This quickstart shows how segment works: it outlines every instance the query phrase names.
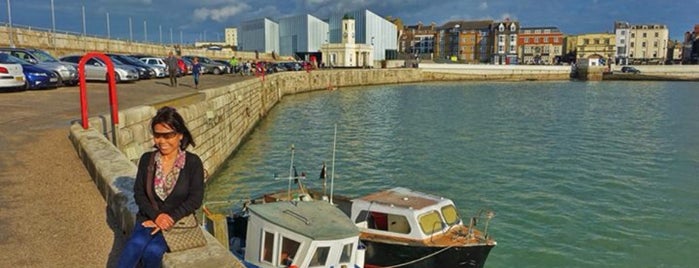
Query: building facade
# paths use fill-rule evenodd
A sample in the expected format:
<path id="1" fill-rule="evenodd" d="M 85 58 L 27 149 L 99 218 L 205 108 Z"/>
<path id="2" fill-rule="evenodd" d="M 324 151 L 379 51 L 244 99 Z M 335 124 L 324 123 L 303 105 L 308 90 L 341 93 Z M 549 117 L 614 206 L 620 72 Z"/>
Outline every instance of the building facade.
<path id="1" fill-rule="evenodd" d="M 518 56 L 521 64 L 555 64 L 560 62 L 563 55 L 563 48 L 564 40 L 563 35 L 557 27 L 525 27 L 520 29 L 518 38 L 519 50 Z"/>
<path id="2" fill-rule="evenodd" d="M 619 65 L 625 65 L 629 64 L 629 45 L 631 30 L 631 25 L 627 22 L 616 21 L 614 25 L 615 33 L 616 52 L 615 55 L 615 63 Z"/>
<path id="3" fill-rule="evenodd" d="M 437 29 L 435 22 L 427 26 L 426 26 L 421 23 L 414 25 L 404 26 L 399 37 L 399 51 L 402 53 L 420 56 L 427 55 L 431 58 L 431 56 L 434 52 L 434 40 Z"/>
<path id="4" fill-rule="evenodd" d="M 663 64 L 666 60 L 669 36 L 669 30 L 665 25 L 651 24 L 646 25 L 632 25 L 629 40 L 629 64 Z"/>
<path id="5" fill-rule="evenodd" d="M 576 36 L 576 52 L 577 60 L 586 59 L 592 65 L 607 65 L 612 63 L 616 55 L 616 43 L 615 45 L 616 38 L 615 34 L 609 33 L 593 33 L 591 34 L 584 34 Z"/>
<path id="6" fill-rule="evenodd" d="M 330 43 L 339 43 L 342 41 L 343 27 L 342 19 L 346 15 L 355 19 L 355 40 L 357 44 L 363 44 L 372 45 L 374 50 L 372 54 L 375 60 L 397 59 L 398 55 L 398 31 L 396 25 L 380 16 L 366 9 L 342 14 L 335 14 L 330 16 L 328 20 L 329 28 Z"/>
<path id="7" fill-rule="evenodd" d="M 236 48 L 238 45 L 238 33 L 237 28 L 233 27 L 229 27 L 231 28 L 226 28 L 224 29 L 225 41 L 226 45 Z"/>
<path id="8" fill-rule="evenodd" d="M 239 34 L 238 46 L 238 50 L 243 51 L 253 51 L 269 53 L 279 53 L 279 27 L 278 23 L 268 18 L 262 18 L 248 21 L 241 23 Z"/>
<path id="9" fill-rule="evenodd" d="M 684 40 L 682 46 L 683 46 L 682 61 L 683 64 L 695 64 L 699 63 L 699 24 L 695 24 L 693 31 L 689 31 L 685 32 L 684 36 Z"/>
<path id="10" fill-rule="evenodd" d="M 490 35 L 493 21 L 489 20 L 483 21 L 451 21 L 446 23 L 437 29 L 434 39 L 434 46 L 435 59 L 443 59 L 468 63 L 485 63 L 490 61 L 492 42 Z"/>
<path id="11" fill-rule="evenodd" d="M 345 15 L 341 22 L 341 40 L 337 43 L 328 43 L 321 45 L 322 58 L 325 65 L 329 67 L 365 67 L 363 68 L 373 67 L 374 59 L 373 53 L 374 48 L 369 44 L 356 43 L 356 35 L 355 31 L 356 27 L 354 18 L 349 15 Z"/>
<path id="12" fill-rule="evenodd" d="M 328 37 L 329 28 L 327 23 L 311 15 L 306 14 L 282 18 L 279 21 L 279 42 L 280 48 L 279 53 L 283 56 L 291 56 L 298 59 L 309 60 L 311 55 L 320 56 L 320 49 L 322 44 L 329 42 Z"/>
<path id="13" fill-rule="evenodd" d="M 517 57 L 518 45 L 519 22 L 515 21 L 506 20 L 501 22 L 494 22 L 491 26 L 491 32 L 490 37 L 492 41 L 491 59 L 491 63 L 496 64 L 518 64 L 518 55 Z"/>

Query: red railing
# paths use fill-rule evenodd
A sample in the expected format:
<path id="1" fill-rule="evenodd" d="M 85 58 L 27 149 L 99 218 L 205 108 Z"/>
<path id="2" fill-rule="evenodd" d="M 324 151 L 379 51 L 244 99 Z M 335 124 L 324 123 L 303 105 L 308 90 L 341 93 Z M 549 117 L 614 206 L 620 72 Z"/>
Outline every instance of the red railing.
<path id="1" fill-rule="evenodd" d="M 90 52 L 82 57 L 78 65 L 78 69 L 80 82 L 80 97 L 81 113 L 82 125 L 85 130 L 89 127 L 87 107 L 86 87 L 85 64 L 90 58 L 98 58 L 104 62 L 107 66 L 107 79 L 109 87 L 109 98 L 111 119 L 113 125 L 118 125 L 118 104 L 116 92 L 116 85 L 114 69 L 114 65 L 109 57 L 99 52 Z"/>

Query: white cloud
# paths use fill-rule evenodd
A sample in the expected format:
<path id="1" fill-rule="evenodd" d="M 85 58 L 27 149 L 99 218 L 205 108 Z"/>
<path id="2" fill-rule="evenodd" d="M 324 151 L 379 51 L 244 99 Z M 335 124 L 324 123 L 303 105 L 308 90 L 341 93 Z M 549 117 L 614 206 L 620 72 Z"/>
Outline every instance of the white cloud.
<path id="1" fill-rule="evenodd" d="M 229 5 L 219 8 L 199 8 L 194 10 L 194 15 L 195 20 L 202 21 L 209 19 L 219 22 L 223 22 L 229 18 L 239 14 L 250 9 L 250 6 L 244 3 L 238 3 Z"/>
<path id="2" fill-rule="evenodd" d="M 488 6 L 487 2 L 483 2 L 479 5 L 478 9 L 482 11 L 487 9 L 488 7 Z"/>

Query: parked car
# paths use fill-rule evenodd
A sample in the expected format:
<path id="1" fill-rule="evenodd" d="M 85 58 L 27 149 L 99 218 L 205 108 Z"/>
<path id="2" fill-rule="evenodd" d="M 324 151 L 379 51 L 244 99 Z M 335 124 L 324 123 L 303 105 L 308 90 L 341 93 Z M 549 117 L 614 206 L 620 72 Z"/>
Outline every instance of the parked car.
<path id="1" fill-rule="evenodd" d="M 140 61 L 145 63 L 149 65 L 162 67 L 165 68 L 165 72 L 167 73 L 168 72 L 168 68 L 167 65 L 162 58 L 154 57 L 144 57 L 139 59 Z"/>
<path id="2" fill-rule="evenodd" d="M 25 78 L 21 64 L 15 63 L 9 60 L 10 55 L 5 53 L 0 53 L 0 91 L 7 91 L 24 90 Z"/>
<path id="3" fill-rule="evenodd" d="M 625 66 L 621 68 L 622 73 L 628 73 L 639 74 L 640 72 L 640 70 L 639 70 L 634 67 L 629 66 Z"/>
<path id="4" fill-rule="evenodd" d="M 302 70 L 302 65 L 298 62 L 293 61 L 289 62 L 281 62 L 277 64 L 280 65 L 287 71 L 298 71 Z"/>
<path id="5" fill-rule="evenodd" d="M 226 70 L 225 73 L 233 73 L 235 69 L 235 67 L 231 65 L 229 61 L 225 60 L 214 60 L 214 61 L 222 64 L 226 66 Z"/>
<path id="6" fill-rule="evenodd" d="M 59 85 L 77 85 L 78 79 L 77 69 L 71 65 L 62 63 L 46 51 L 37 49 L 17 48 L 0 48 L 0 51 L 8 52 L 11 55 L 24 60 L 32 64 L 36 64 L 38 67 L 52 71 L 58 74 L 59 81 L 58 82 Z"/>
<path id="7" fill-rule="evenodd" d="M 132 66 L 139 70 L 139 79 L 148 79 L 156 77 L 155 67 L 150 66 L 142 62 L 137 59 L 124 55 L 116 54 L 106 54 L 114 60 L 116 60 L 124 64 Z"/>
<path id="8" fill-rule="evenodd" d="M 107 69 L 106 64 L 97 58 L 92 58 L 86 62 L 85 67 L 85 75 L 87 80 L 107 81 Z M 139 76 L 137 70 L 129 66 L 124 65 L 114 64 L 115 78 L 116 82 L 133 81 L 137 81 Z M 77 67 L 83 55 L 73 55 L 71 56 L 62 57 L 61 61 L 73 64 Z"/>
<path id="9" fill-rule="evenodd" d="M 197 56 L 202 67 L 206 67 L 205 68 L 207 72 L 205 73 L 210 73 L 218 75 L 226 72 L 226 66 L 222 64 L 205 57 Z M 196 56 L 182 56 L 182 58 L 184 58 L 190 61 L 192 61 L 192 59 Z"/>
<path id="10" fill-rule="evenodd" d="M 25 89 L 41 89 L 56 88 L 58 81 L 58 75 L 52 71 L 41 68 L 35 65 L 23 60 L 10 55 L 8 55 L 8 62 L 13 62 L 21 65 L 22 67 L 26 82 L 25 85 Z"/>

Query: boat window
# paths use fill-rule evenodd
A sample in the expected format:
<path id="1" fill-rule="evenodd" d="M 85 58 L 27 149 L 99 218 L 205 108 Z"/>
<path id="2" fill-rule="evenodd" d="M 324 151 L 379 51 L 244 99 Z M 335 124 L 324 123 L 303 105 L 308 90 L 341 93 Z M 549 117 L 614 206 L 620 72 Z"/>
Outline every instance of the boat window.
<path id="1" fill-rule="evenodd" d="M 457 223 L 460 221 L 460 217 L 457 210 L 456 209 L 453 205 L 449 205 L 442 207 L 441 211 L 447 224 L 451 226 L 452 225 Z"/>
<path id="2" fill-rule="evenodd" d="M 262 255 L 263 261 L 270 263 L 274 262 L 273 261 L 273 252 L 274 238 L 274 234 L 270 232 L 264 232 L 263 242 L 264 241 L 263 247 L 263 251 Z"/>
<path id="3" fill-rule="evenodd" d="M 340 263 L 347 263 L 351 261 L 351 256 L 354 245 L 353 243 L 349 243 L 344 245 L 340 260 Z"/>
<path id="4" fill-rule="evenodd" d="M 328 256 L 330 251 L 330 247 L 318 247 L 315 252 L 313 256 L 309 265 L 311 267 L 326 267 L 326 264 Z"/>
<path id="5" fill-rule="evenodd" d="M 301 243 L 286 237 L 282 237 L 281 253 L 278 265 L 285 267 L 287 267 L 292 264 L 296 256 L 296 255 Z"/>
<path id="6" fill-rule="evenodd" d="M 356 221 L 362 221 L 364 215 L 369 215 L 366 218 L 367 224 L 367 228 L 377 230 L 379 230 L 397 233 L 408 234 L 410 233 L 411 229 L 410 225 L 406 217 L 402 215 L 389 214 L 380 212 L 370 212 L 362 211 Z"/>
<path id="7" fill-rule="evenodd" d="M 438 212 L 433 211 L 420 215 L 418 218 L 419 223 L 421 228 L 424 233 L 428 235 L 432 234 L 437 231 L 441 230 L 443 226 Z"/>

